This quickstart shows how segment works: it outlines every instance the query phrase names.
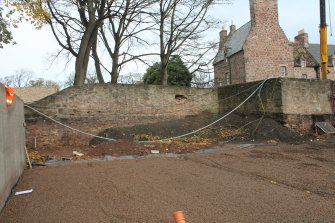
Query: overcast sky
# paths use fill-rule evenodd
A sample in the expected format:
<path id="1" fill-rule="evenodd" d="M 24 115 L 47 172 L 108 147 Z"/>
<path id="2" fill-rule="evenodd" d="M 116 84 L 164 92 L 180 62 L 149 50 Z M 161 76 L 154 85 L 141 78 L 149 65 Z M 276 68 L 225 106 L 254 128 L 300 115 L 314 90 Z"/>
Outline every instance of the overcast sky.
<path id="1" fill-rule="evenodd" d="M 0 77 L 2 77 L 14 74 L 16 70 L 25 69 L 34 72 L 35 76 L 58 81 L 64 80 L 64 75 L 73 72 L 73 63 L 67 65 L 62 59 L 56 60 L 51 66 L 51 61 L 47 59 L 51 56 L 50 55 L 55 53 L 59 48 L 50 30 L 46 27 L 41 30 L 36 30 L 29 25 L 22 25 L 20 28 L 13 31 L 15 40 L 18 44 L 13 46 L 7 45 L 4 49 L 0 49 Z M 319 9 L 319 0 L 278 0 L 279 8 L 279 16 L 280 24 L 289 39 L 292 41 L 300 29 L 304 29 L 309 35 L 310 43 L 318 43 L 319 39 L 319 32 L 318 27 L 320 22 Z M 229 5 L 221 5 L 217 6 L 211 11 L 212 15 L 225 22 L 226 27 L 233 22 L 238 28 L 250 20 L 249 4 L 249 0 L 235 0 L 233 4 Z M 328 33 L 328 40 L 330 44 L 335 44 L 335 36 L 331 36 L 329 14 L 327 5 L 327 22 L 329 26 Z M 219 29 L 211 35 L 218 38 Z M 333 19 L 335 15 L 335 10 L 330 11 Z M 135 71 L 129 66 L 128 71 Z M 144 67 L 138 71 L 143 73 Z M 332 18 L 331 23 L 335 23 Z M 335 4 L 330 6 L 334 8 Z"/>

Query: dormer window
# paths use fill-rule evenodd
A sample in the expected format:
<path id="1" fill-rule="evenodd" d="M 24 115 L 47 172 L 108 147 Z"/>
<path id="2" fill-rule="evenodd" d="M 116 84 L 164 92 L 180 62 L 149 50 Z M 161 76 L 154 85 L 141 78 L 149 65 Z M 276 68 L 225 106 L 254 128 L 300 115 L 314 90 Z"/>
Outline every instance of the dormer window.
<path id="1" fill-rule="evenodd" d="M 305 58 L 301 57 L 300 60 L 300 66 L 302 67 L 306 67 L 306 62 Z"/>

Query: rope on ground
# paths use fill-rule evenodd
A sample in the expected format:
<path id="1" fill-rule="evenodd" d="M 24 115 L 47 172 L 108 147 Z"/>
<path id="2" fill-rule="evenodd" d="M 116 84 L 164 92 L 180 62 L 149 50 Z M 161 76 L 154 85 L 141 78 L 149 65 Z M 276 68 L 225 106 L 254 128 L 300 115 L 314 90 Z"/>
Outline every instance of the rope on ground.
<path id="1" fill-rule="evenodd" d="M 136 142 L 143 143 L 147 143 L 158 142 L 169 141 L 185 137 L 196 133 L 212 126 L 230 115 L 244 104 L 262 88 L 268 79 L 266 79 L 261 82 L 254 92 L 253 92 L 241 103 L 239 105 L 223 116 L 215 121 L 203 127 L 188 133 L 177 136 L 158 140 L 142 141 L 138 141 Z M 24 106 L 41 115 L 46 118 L 47 118 L 56 123 L 66 128 L 68 128 L 76 132 L 89 136 L 96 138 L 97 138 L 110 141 L 117 141 L 116 139 L 104 137 L 92 134 L 79 130 L 68 125 L 62 123 L 39 111 L 36 109 L 26 104 Z"/>

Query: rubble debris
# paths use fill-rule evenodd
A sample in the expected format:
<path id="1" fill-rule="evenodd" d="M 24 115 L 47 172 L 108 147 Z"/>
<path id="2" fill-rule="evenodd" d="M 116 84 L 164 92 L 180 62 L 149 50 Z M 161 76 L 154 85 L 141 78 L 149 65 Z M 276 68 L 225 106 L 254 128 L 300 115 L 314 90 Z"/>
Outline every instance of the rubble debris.
<path id="1" fill-rule="evenodd" d="M 16 196 L 19 195 L 29 194 L 33 192 L 33 189 L 29 189 L 29 190 L 20 191 L 16 192 L 15 193 Z"/>
<path id="2" fill-rule="evenodd" d="M 73 155 L 76 156 L 80 157 L 84 156 L 84 154 L 80 152 L 76 151 L 73 151 Z"/>

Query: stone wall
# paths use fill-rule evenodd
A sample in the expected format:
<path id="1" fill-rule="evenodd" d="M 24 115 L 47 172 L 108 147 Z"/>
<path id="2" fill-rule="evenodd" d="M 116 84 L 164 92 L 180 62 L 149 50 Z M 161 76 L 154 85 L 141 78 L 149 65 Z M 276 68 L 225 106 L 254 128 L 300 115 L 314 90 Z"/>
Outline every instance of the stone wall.
<path id="1" fill-rule="evenodd" d="M 300 79 L 279 78 L 268 80 L 261 90 L 259 96 L 257 95 L 252 98 L 235 112 L 246 115 L 250 114 L 259 115 L 264 115 L 275 119 L 281 122 L 288 127 L 303 131 L 309 131 L 314 128 L 315 121 L 327 121 L 335 125 L 335 82 L 327 80 L 325 81 Z M 218 89 L 219 105 L 219 109 L 221 113 L 225 113 L 233 109 L 249 96 L 260 82 L 252 82 L 231 86 L 222 87 Z M 239 96 L 231 97 L 237 94 Z M 247 88 L 251 90 L 246 91 Z"/>
<path id="2" fill-rule="evenodd" d="M 7 198 L 11 192 L 12 187 L 15 185 L 22 173 L 25 167 L 25 155 L 24 151 L 25 141 L 24 118 L 24 114 L 23 103 L 18 97 L 15 97 L 12 105 L 7 107 L 6 104 L 6 93 L 4 87 L 0 84 L 0 153 L 0 212 L 5 204 Z"/>
<path id="3" fill-rule="evenodd" d="M 57 120 L 62 122 L 70 126 L 92 134 L 96 134 L 107 128 L 149 123 L 172 119 L 176 119 L 191 115 L 197 115 L 202 112 L 207 111 L 214 113 L 218 113 L 217 92 L 215 89 L 197 89 L 186 87 L 143 85 L 117 85 L 106 84 L 102 85 L 91 85 L 74 88 L 76 87 L 66 89 L 32 104 L 33 107 Z M 26 109 L 26 120 L 29 124 L 27 130 L 27 141 L 30 147 L 33 145 L 33 138 L 34 128 L 36 128 L 38 142 L 40 146 L 47 145 L 86 145 L 92 138 L 72 131 L 39 116 L 35 113 Z"/>
<path id="4" fill-rule="evenodd" d="M 316 72 L 314 68 L 315 67 L 295 67 L 294 69 L 294 73 L 293 77 L 296 78 L 303 78 L 312 79 L 316 79 Z"/>

